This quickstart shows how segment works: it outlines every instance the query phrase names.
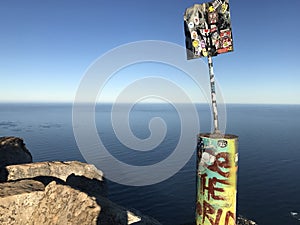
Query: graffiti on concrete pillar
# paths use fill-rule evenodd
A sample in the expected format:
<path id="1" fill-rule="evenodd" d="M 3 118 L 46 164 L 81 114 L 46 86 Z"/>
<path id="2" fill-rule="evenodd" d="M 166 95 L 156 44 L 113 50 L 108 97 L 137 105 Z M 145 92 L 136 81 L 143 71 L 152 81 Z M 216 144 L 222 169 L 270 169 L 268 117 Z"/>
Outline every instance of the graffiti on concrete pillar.
<path id="1" fill-rule="evenodd" d="M 237 161 L 237 157 L 236 148 L 237 150 L 236 136 L 228 138 L 225 137 L 221 139 L 214 138 L 210 138 L 209 135 L 200 136 L 198 142 L 198 158 L 197 162 L 198 166 L 197 196 L 196 215 L 197 225 L 234 225 L 236 220 L 236 183 Z"/>

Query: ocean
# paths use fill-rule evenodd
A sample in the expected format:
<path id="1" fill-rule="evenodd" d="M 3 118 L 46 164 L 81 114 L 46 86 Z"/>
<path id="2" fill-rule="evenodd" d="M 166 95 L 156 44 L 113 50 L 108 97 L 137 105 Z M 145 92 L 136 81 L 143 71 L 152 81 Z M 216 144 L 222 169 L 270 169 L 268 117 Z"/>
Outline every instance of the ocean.
<path id="1" fill-rule="evenodd" d="M 299 176 L 300 166 L 300 105 L 248 105 L 230 104 L 225 106 L 227 111 L 226 133 L 239 135 L 238 199 L 238 213 L 255 221 L 260 225 L 300 225 L 300 196 L 299 192 L 300 182 Z M 75 160 L 86 162 L 78 147 L 74 136 L 72 124 L 72 104 L 55 104 L 21 103 L 15 104 L 1 103 L 0 108 L 0 136 L 15 136 L 23 138 L 27 147 L 31 153 L 34 161 L 60 161 Z M 189 161 L 173 176 L 161 182 L 146 186 L 130 186 L 108 181 L 109 198 L 113 201 L 130 209 L 135 209 L 158 220 L 164 224 L 180 225 L 193 221 L 195 212 L 196 186 L 196 155 L 194 151 Z M 164 120 L 167 129 L 163 141 L 151 151 L 140 152 L 131 149 L 120 141 L 114 132 L 111 122 L 111 104 L 97 104 L 95 111 L 95 121 L 99 137 L 111 155 L 124 163 L 137 166 L 153 165 L 165 159 L 171 155 L 176 146 L 181 133 L 180 117 L 173 106 L 168 104 L 141 104 L 134 106 L 128 116 L 132 132 L 137 138 L 147 139 L 151 133 L 149 129 L 149 122 L 152 118 L 159 117 Z M 200 103 L 197 108 L 200 124 L 199 133 L 211 132 L 211 119 L 209 105 Z M 143 179 L 147 179 L 149 173 L 142 174 Z M 96 165 L 100 170 L 102 165 Z M 169 163 L 166 167 L 173 167 Z M 127 175 L 122 173 L 126 180 Z"/>

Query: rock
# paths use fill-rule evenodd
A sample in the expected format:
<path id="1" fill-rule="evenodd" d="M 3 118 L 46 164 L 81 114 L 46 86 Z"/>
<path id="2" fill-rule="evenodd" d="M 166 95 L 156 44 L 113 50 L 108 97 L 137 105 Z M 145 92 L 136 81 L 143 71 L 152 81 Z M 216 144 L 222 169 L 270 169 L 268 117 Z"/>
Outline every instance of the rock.
<path id="1" fill-rule="evenodd" d="M 34 211 L 31 220 L 37 222 L 32 224 L 68 224 L 80 225 L 85 223 L 76 221 L 72 218 L 77 218 L 78 216 L 74 214 L 65 212 L 69 217 L 56 218 L 54 215 L 57 209 L 49 203 L 53 197 L 60 210 L 63 209 L 68 208 L 68 212 L 77 204 L 82 204 L 78 198 L 71 201 L 64 200 L 64 196 L 69 196 L 68 199 L 72 198 L 72 193 L 71 189 L 87 196 L 97 203 L 98 206 L 101 207 L 101 213 L 97 216 L 96 224 L 107 225 L 116 224 L 125 225 L 129 224 L 142 225 L 159 225 L 159 222 L 136 211 L 130 211 L 125 208 L 114 203 L 105 197 L 107 194 L 107 190 L 105 180 L 101 171 L 97 170 L 95 166 L 89 164 L 74 161 L 70 162 L 41 162 L 18 165 L 11 165 L 0 169 L 0 178 L 4 185 L 16 181 L 35 180 L 46 186 L 44 198 L 37 203 L 39 208 Z M 49 223 L 45 215 L 52 214 L 56 219 L 50 220 L 49 218 Z M 70 189 L 65 189 L 62 187 L 67 187 Z M 86 210 L 90 210 L 88 207 Z M 55 183 L 55 188 L 53 183 Z"/>
<path id="2" fill-rule="evenodd" d="M 48 225 L 52 224 L 63 225 L 88 225 L 93 224 L 110 225 L 114 224 L 125 225 L 129 224 L 142 225 L 159 225 L 159 222 L 136 211 L 129 210 L 112 202 L 106 198 L 107 192 L 107 186 L 102 171 L 98 170 L 94 165 L 74 161 L 66 162 L 38 162 L 32 163 L 32 157 L 30 153 L 26 148 L 22 139 L 14 137 L 2 137 L 0 140 L 0 183 L 0 202 L 0 224 L 7 225 L 13 224 L 18 225 Z"/>
<path id="3" fill-rule="evenodd" d="M 112 202 L 108 199 L 101 196 L 96 196 L 96 199 L 98 203 L 101 207 L 101 213 L 99 217 L 98 224 L 105 225 L 110 225 L 114 224 L 123 225 L 131 224 L 138 225 L 160 225 L 160 223 L 156 220 L 147 216 L 143 215 L 135 210 L 129 210 Z"/>
<path id="4" fill-rule="evenodd" d="M 32 180 L 20 180 L 22 181 L 8 182 L 0 184 L 0 225 L 42 225 L 64 224 L 75 225 L 80 224 L 84 225 L 97 224 L 98 217 L 100 212 L 100 207 L 93 198 L 84 193 L 65 185 L 60 185 L 55 182 L 52 182 L 48 185 L 46 187 L 40 182 Z"/>
<path id="5" fill-rule="evenodd" d="M 63 185 L 52 182 L 45 187 L 43 183 L 33 180 L 21 180 L 17 181 L 0 183 L 0 225 L 8 225 L 12 224 L 17 225 L 54 225 L 52 224 L 63 225 L 110 225 L 114 224 L 121 225 L 133 224 L 138 225 L 159 225 L 160 223 L 155 220 L 135 212 L 130 211 L 120 206 L 101 196 L 90 196 L 83 192 L 74 189 L 67 185 Z"/>
<path id="6" fill-rule="evenodd" d="M 68 177 L 72 174 L 79 176 L 83 176 L 90 179 L 95 179 L 103 181 L 103 172 L 99 170 L 93 165 L 75 161 L 62 162 L 55 161 L 51 162 L 39 162 L 26 164 L 16 165 L 9 165 L 4 168 L 0 169 L 0 181 L 11 181 L 15 180 L 32 178 L 39 177 L 54 177 L 66 181 Z"/>
<path id="7" fill-rule="evenodd" d="M 56 184 L 56 182 L 52 182 L 46 186 L 43 198 L 39 202 L 29 220 L 29 225 L 51 225 L 55 224 L 64 225 L 96 225 L 100 211 L 100 206 L 96 202 L 95 198 L 90 197 L 86 194 L 70 187 L 65 185 Z"/>
<path id="8" fill-rule="evenodd" d="M 43 198 L 45 186 L 41 182 L 30 180 L 21 180 L 23 181 L 0 183 L 0 225 L 10 225 L 14 224 L 19 225 L 23 225 L 27 224 L 31 216 L 36 209 L 36 207 L 41 199 Z"/>
<path id="9" fill-rule="evenodd" d="M 9 165 L 20 164 L 27 163 L 31 163 L 32 161 L 32 157 L 30 153 L 25 146 L 23 139 L 15 137 L 0 137 L 0 168 Z"/>
<path id="10" fill-rule="evenodd" d="M 257 225 L 257 223 L 251 220 L 247 219 L 240 215 L 237 220 L 237 225 Z"/>

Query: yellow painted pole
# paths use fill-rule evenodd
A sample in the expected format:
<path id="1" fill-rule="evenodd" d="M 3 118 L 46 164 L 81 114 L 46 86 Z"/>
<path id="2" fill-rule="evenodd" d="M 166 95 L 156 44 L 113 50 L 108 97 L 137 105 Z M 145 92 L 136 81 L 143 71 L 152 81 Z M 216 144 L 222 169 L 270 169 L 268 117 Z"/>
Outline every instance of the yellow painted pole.
<path id="1" fill-rule="evenodd" d="M 199 135 L 197 149 L 197 192 L 196 215 L 196 225 L 236 225 L 236 204 L 237 182 L 238 155 L 237 151 L 238 147 L 238 137 L 234 135 L 207 134 L 205 133 Z"/>

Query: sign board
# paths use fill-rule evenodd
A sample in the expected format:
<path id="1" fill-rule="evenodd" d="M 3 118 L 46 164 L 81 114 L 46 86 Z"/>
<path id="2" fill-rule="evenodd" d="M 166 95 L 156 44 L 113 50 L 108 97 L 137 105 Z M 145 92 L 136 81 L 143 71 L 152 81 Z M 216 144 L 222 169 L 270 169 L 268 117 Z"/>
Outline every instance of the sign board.
<path id="1" fill-rule="evenodd" d="M 224 53 L 233 51 L 233 43 L 231 25 L 229 6 L 229 0 L 214 0 L 208 3 L 196 4 L 191 8 L 186 9 L 184 17 L 184 25 L 186 41 L 187 57 L 189 59 L 197 58 L 201 57 L 214 56 Z"/>

